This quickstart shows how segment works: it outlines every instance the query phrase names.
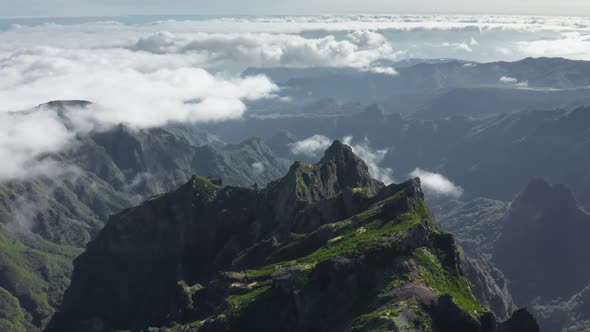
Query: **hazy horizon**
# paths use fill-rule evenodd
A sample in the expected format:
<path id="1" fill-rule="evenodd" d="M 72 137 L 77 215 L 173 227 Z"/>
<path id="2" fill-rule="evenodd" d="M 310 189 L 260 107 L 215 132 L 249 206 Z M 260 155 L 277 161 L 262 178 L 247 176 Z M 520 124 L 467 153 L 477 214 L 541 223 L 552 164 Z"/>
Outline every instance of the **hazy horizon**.
<path id="1" fill-rule="evenodd" d="M 359 3 L 355 1 L 345 1 L 323 0 L 311 2 L 290 0 L 278 2 L 267 0 L 257 1 L 253 3 L 234 0 L 224 0 L 213 2 L 198 1 L 194 2 L 181 0 L 168 2 L 127 0 L 123 1 L 104 0 L 100 1 L 92 0 L 81 1 L 65 0 L 53 0 L 41 2 L 30 0 L 17 2 L 0 0 L 0 6 L 4 8 L 1 18 L 29 17 L 92 17 L 101 16 L 186 15 L 226 15 L 230 16 L 249 15 L 279 15 L 342 14 L 470 14 L 512 15 L 577 16 L 590 16 L 590 2 L 574 0 L 557 1 L 551 0 L 526 0 L 515 3 L 507 0 L 489 1 L 475 1 L 457 0 L 449 1 L 421 0 L 410 3 L 390 2 L 378 0 L 370 0 Z"/>

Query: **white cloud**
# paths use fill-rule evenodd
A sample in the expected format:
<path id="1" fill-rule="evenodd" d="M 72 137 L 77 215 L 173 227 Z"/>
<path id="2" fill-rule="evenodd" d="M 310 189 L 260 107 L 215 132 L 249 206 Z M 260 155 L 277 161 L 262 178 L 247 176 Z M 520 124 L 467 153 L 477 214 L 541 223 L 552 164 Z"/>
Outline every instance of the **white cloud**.
<path id="1" fill-rule="evenodd" d="M 291 153 L 295 155 L 302 155 L 311 158 L 317 157 L 320 155 L 331 145 L 332 141 L 331 139 L 325 136 L 319 135 L 314 135 L 309 138 L 292 143 L 288 145 L 291 149 Z"/>
<path id="2" fill-rule="evenodd" d="M 361 143 L 355 144 L 352 143 L 353 137 L 347 136 L 342 139 L 343 143 L 349 145 L 352 149 L 354 153 L 364 160 L 369 168 L 369 172 L 372 177 L 388 185 L 394 182 L 393 174 L 393 170 L 389 168 L 384 168 L 380 166 L 381 163 L 389 151 L 387 149 L 375 150 L 370 147 L 368 139 L 365 138 Z"/>
<path id="3" fill-rule="evenodd" d="M 500 84 L 501 83 L 506 84 L 512 84 L 516 86 L 516 87 L 525 88 L 529 86 L 529 85 L 528 81 L 520 81 L 516 78 L 510 77 L 508 76 L 504 76 L 499 79 Z"/>
<path id="4" fill-rule="evenodd" d="M 463 193 L 463 189 L 452 182 L 447 178 L 439 174 L 426 171 L 419 168 L 417 168 L 408 175 L 412 178 L 419 177 L 421 180 L 422 186 L 425 192 L 435 195 L 456 197 L 456 198 L 460 197 Z"/>
<path id="5" fill-rule="evenodd" d="M 265 167 L 264 162 L 255 162 L 251 164 L 253 171 L 254 174 L 256 175 L 260 175 L 264 173 L 265 169 Z"/>
<path id="6" fill-rule="evenodd" d="M 371 67 L 367 70 L 374 73 L 387 75 L 391 76 L 395 76 L 399 75 L 399 72 L 392 67 L 388 67 L 374 66 L 376 67 Z"/>
<path id="7" fill-rule="evenodd" d="M 375 150 L 371 148 L 369 142 L 366 138 L 361 142 L 357 144 L 353 144 L 353 136 L 347 136 L 342 138 L 343 143 L 350 146 L 355 154 L 365 161 L 372 177 L 387 184 L 394 183 L 393 173 L 392 169 L 380 167 L 380 164 L 388 153 L 388 149 Z M 292 154 L 297 155 L 302 155 L 311 158 L 315 158 L 319 156 L 332 144 L 333 140 L 328 137 L 320 135 L 314 135 L 306 139 L 293 143 L 289 144 Z"/>
<path id="8" fill-rule="evenodd" d="M 336 67 L 371 68 L 373 62 L 382 59 L 396 60 L 397 55 L 392 46 L 383 36 L 377 33 L 368 31 L 356 31 L 347 35 L 345 39 L 338 39 L 332 35 L 315 38 L 305 38 L 299 35 L 259 33 L 238 33 L 216 34 L 203 33 L 185 34 L 174 34 L 167 32 L 160 32 L 140 39 L 131 49 L 159 54 L 189 54 L 201 59 L 205 59 L 208 66 L 229 68 L 238 71 L 250 66 L 265 67 L 283 66 L 288 67 Z"/>
<path id="9" fill-rule="evenodd" d="M 161 55 L 113 48 L 105 49 L 78 49 L 35 47 L 11 51 L 6 55 L 0 55 L 0 161 L 0 181 L 29 176 L 52 173 L 59 167 L 45 155 L 58 152 L 70 146 L 74 137 L 95 130 L 103 130 L 121 122 L 133 128 L 144 128 L 164 125 L 169 122 L 188 122 L 219 121 L 241 117 L 246 110 L 244 101 L 272 97 L 278 87 L 265 76 L 243 77 L 215 75 L 199 67 L 190 57 L 174 55 Z M 94 103 L 87 108 L 68 108 L 58 117 L 54 111 L 43 109 L 32 112 L 11 112 L 28 109 L 51 100 L 88 100 Z M 69 124 L 68 128 L 63 124 L 65 119 Z"/>
<path id="10" fill-rule="evenodd" d="M 222 18 L 185 21 L 166 21 L 141 24 L 127 24 L 111 21 L 63 25 L 46 22 L 37 25 L 15 24 L 0 31 L 0 113 L 2 120 L 0 136 L 1 178 L 17 177 L 58 168 L 45 156 L 69 148 L 75 136 L 123 122 L 134 128 L 158 126 L 171 121 L 218 121 L 241 117 L 246 110 L 244 101 L 272 97 L 278 88 L 264 76 L 241 78 L 236 74 L 249 66 L 328 67 L 346 67 L 389 75 L 398 75 L 394 68 L 376 64 L 407 57 L 440 58 L 464 55 L 473 61 L 506 60 L 530 56 L 564 56 L 579 59 L 590 59 L 590 18 L 450 15 L 348 15 L 344 16 L 321 16 L 234 18 Z M 50 113 L 40 115 L 26 114 L 16 116 L 5 113 L 30 108 L 38 104 L 57 99 L 84 99 L 95 103 L 84 111 L 68 110 L 65 115 L 74 127 L 67 128 Z M 37 122 L 51 137 L 44 140 L 38 140 L 24 122 Z M 316 155 L 311 146 L 301 145 L 297 153 Z M 523 87 L 528 83 L 508 79 L 508 83 Z M 440 40 L 449 41 L 443 45 Z"/>
<path id="11" fill-rule="evenodd" d="M 139 127 L 159 126 L 169 121 L 209 121 L 240 117 L 245 110 L 242 99 L 257 99 L 271 96 L 277 87 L 265 77 L 229 78 L 215 76 L 200 68 L 196 68 L 186 59 L 120 50 L 75 50 L 44 48 L 37 48 L 14 53 L 0 60 L 0 101 L 0 111 L 11 111 L 25 109 L 50 100 L 79 99 L 92 101 L 97 105 L 91 116 L 100 122 L 108 124 L 125 123 Z"/>
<path id="12" fill-rule="evenodd" d="M 518 81 L 518 79 L 512 77 L 506 76 L 502 76 L 499 80 L 499 82 L 504 83 L 517 83 Z"/>
<path id="13" fill-rule="evenodd" d="M 522 41 L 518 43 L 519 50 L 524 53 L 534 57 L 563 57 L 573 59 L 586 60 L 590 59 L 590 32 L 586 31 L 583 32 L 575 31 L 573 32 L 563 32 L 558 38 L 544 39 L 529 41 Z"/>
<path id="14" fill-rule="evenodd" d="M 60 168 L 56 161 L 47 157 L 42 159 L 45 155 L 57 152 L 65 147 L 73 137 L 73 133 L 68 130 L 57 117 L 56 112 L 33 112 L 29 113 L 0 113 L 0 161 L 0 182 L 13 179 L 46 174 L 55 174 L 59 172 Z"/>
<path id="15" fill-rule="evenodd" d="M 474 51 L 473 50 L 466 42 L 456 43 L 444 42 L 442 45 L 442 46 L 447 47 L 453 48 L 453 49 L 470 53 Z"/>

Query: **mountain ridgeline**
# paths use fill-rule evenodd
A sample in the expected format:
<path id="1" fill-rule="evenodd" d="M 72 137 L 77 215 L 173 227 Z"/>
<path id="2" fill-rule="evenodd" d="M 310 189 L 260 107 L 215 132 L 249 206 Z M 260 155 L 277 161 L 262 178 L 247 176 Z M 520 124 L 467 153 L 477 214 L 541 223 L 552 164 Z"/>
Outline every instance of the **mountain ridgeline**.
<path id="1" fill-rule="evenodd" d="M 214 137 L 187 125 L 177 125 L 141 130 L 119 125 L 108 130 L 77 138 L 75 147 L 42 157 L 60 166 L 61 173 L 15 180 L 0 183 L 0 331 L 38 331 L 44 328 L 59 305 L 64 291 L 68 287 L 74 258 L 81 253 L 88 242 L 97 235 L 111 215 L 139 203 L 147 197 L 173 189 L 184 183 L 195 173 L 221 178 L 229 184 L 240 185 L 265 184 L 282 175 L 288 170 L 290 163 L 274 154 L 261 139 L 253 138 L 234 145 L 224 144 Z M 30 112 L 57 112 L 66 127 L 70 125 L 63 115 L 67 107 L 82 111 L 86 101 L 59 101 L 39 106 Z"/>
<path id="2" fill-rule="evenodd" d="M 536 322 L 526 310 L 517 310 L 506 322 L 498 323 L 493 313 L 476 298 L 463 271 L 464 258 L 452 235 L 444 232 L 438 227 L 425 205 L 419 179 L 386 186 L 370 177 L 367 165 L 346 146 L 336 140 L 317 164 L 294 163 L 284 177 L 269 184 L 266 188 L 222 186 L 220 181 L 196 176 L 176 190 L 149 199 L 137 207 L 116 214 L 76 261 L 72 282 L 65 295 L 62 308 L 51 321 L 47 331 L 106 331 L 149 328 L 165 331 L 356 331 L 381 330 L 404 331 L 539 331 Z"/>

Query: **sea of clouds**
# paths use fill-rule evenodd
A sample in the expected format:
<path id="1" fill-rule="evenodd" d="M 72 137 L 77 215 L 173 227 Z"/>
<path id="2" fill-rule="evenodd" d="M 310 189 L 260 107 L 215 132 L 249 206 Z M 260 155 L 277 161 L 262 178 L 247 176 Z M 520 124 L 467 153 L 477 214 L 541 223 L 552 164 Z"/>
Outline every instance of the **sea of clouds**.
<path id="1" fill-rule="evenodd" d="M 283 16 L 247 18 L 169 19 L 138 23 L 114 18 L 108 21 L 85 20 L 67 24 L 61 19 L 27 20 L 0 23 L 0 160 L 0 182 L 43 171 L 36 162 L 40 156 L 57 152 L 72 145 L 74 137 L 122 123 L 134 128 L 145 128 L 163 125 L 171 121 L 190 122 L 222 121 L 241 117 L 247 110 L 247 101 L 275 98 L 279 87 L 265 76 L 242 77 L 241 72 L 249 67 L 344 67 L 396 76 L 396 61 L 409 58 L 459 58 L 471 61 L 514 60 L 529 56 L 557 56 L 590 60 L 590 19 L 561 17 L 406 15 L 349 15 L 345 16 Z M 56 113 L 13 113 L 53 100 L 87 100 L 94 103 L 83 112 L 68 110 L 64 115 L 72 125 L 66 127 Z"/>

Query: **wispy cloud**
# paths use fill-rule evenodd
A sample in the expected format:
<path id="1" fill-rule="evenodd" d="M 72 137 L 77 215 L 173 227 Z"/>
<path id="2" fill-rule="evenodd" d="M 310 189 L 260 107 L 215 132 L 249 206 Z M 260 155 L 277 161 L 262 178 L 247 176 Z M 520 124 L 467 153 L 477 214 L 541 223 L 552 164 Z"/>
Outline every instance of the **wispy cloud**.
<path id="1" fill-rule="evenodd" d="M 385 61 L 411 57 L 435 58 L 464 56 L 473 61 L 521 58 L 525 56 L 564 56 L 579 59 L 590 59 L 590 18 L 503 16 L 443 15 L 339 15 L 323 16 L 236 18 L 152 22 L 148 24 L 127 24 L 113 21 L 63 25 L 45 22 L 36 26 L 16 25 L 0 31 L 0 111 L 2 117 L 0 127 L 0 156 L 4 163 L 2 177 L 7 178 L 35 173 L 40 169 L 52 168 L 47 156 L 68 147 L 76 135 L 122 123 L 137 128 L 157 126 L 173 121 L 220 121 L 241 117 L 246 110 L 245 101 L 273 97 L 278 87 L 265 76 L 240 77 L 241 70 L 251 66 L 268 67 L 345 67 L 395 76 L 398 72 Z M 65 128 L 59 119 L 49 113 L 38 115 L 26 114 L 10 115 L 6 113 L 30 108 L 45 102 L 58 99 L 92 100 L 93 105 L 83 112 L 66 112 L 73 127 Z M 47 134 L 45 140 L 35 139 L 29 127 L 28 122 L 36 122 Z M 297 153 L 316 155 L 311 145 L 294 148 Z M 505 82 L 524 87 L 528 82 Z M 323 148 L 326 144 L 309 142 Z"/>
<path id="2" fill-rule="evenodd" d="M 264 162 L 255 162 L 251 164 L 253 172 L 256 175 L 260 175 L 264 173 L 266 167 L 265 166 Z"/>
<path id="3" fill-rule="evenodd" d="M 0 182 L 11 179 L 28 177 L 43 174 L 55 174 L 61 171 L 56 161 L 48 157 L 42 158 L 46 155 L 60 151 L 73 139 L 74 134 L 65 127 L 54 112 L 34 112 L 32 113 L 0 113 L 0 161 Z"/>
<path id="4" fill-rule="evenodd" d="M 500 83 L 506 84 L 510 84 L 523 88 L 528 87 L 528 81 L 520 81 L 516 78 L 507 76 L 502 76 L 499 80 Z"/>
<path id="5" fill-rule="evenodd" d="M 121 123 L 133 128 L 144 128 L 158 126 L 171 122 L 195 122 L 220 121 L 242 117 L 246 109 L 244 101 L 272 97 L 278 87 L 265 76 L 241 77 L 231 77 L 212 74 L 204 69 L 192 66 L 188 58 L 169 57 L 120 49 L 96 50 L 75 50 L 37 47 L 32 49 L 15 51 L 4 57 L 0 57 L 0 158 L 0 181 L 46 173 L 58 167 L 47 155 L 59 152 L 68 147 L 77 135 L 103 130 Z M 38 104 L 53 100 L 71 100 L 92 100 L 91 106 L 66 108 L 59 117 L 54 110 L 42 109 L 30 112 L 13 112 L 30 109 Z"/>
<path id="6" fill-rule="evenodd" d="M 427 171 L 418 168 L 409 174 L 410 178 L 419 177 L 422 183 L 422 187 L 424 188 L 425 192 L 429 193 L 433 195 L 455 197 L 457 198 L 463 195 L 463 189 L 459 186 L 453 183 L 452 181 L 440 174 Z"/>
<path id="7" fill-rule="evenodd" d="M 502 76 L 499 80 L 499 82 L 504 83 L 517 83 L 518 81 L 518 79 L 512 77 L 506 76 Z"/>
<path id="8" fill-rule="evenodd" d="M 320 135 L 314 135 L 310 137 L 290 144 L 289 145 L 292 155 L 302 155 L 309 158 L 319 157 L 331 144 L 332 140 L 326 136 Z"/>
<path id="9" fill-rule="evenodd" d="M 353 144 L 353 136 L 348 136 L 343 138 L 343 142 L 351 147 L 354 153 L 358 155 L 362 159 L 363 159 L 369 168 L 369 171 L 372 177 L 388 185 L 394 182 L 393 171 L 391 168 L 381 167 L 381 163 L 389 151 L 385 149 L 376 150 L 370 147 L 370 141 L 366 138 L 359 143 Z"/>

